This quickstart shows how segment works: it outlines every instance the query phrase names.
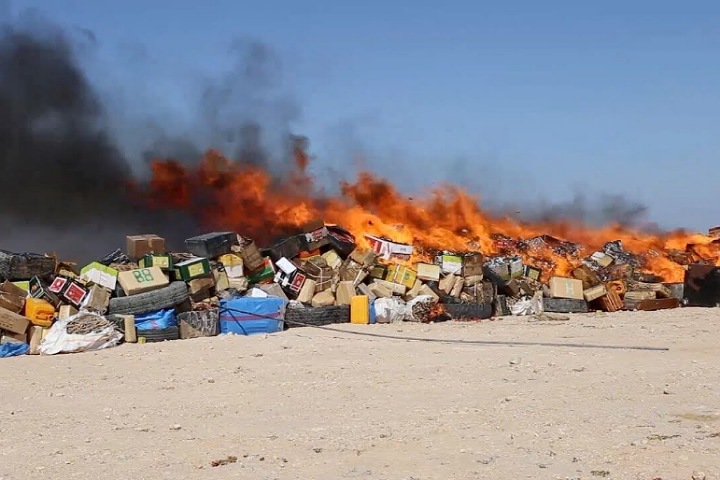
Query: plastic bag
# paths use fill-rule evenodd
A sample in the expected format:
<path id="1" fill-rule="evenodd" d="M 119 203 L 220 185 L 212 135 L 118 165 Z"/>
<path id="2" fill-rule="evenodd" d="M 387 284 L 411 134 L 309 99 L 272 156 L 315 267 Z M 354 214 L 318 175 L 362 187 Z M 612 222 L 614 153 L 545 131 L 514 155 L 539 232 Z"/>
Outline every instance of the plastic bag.
<path id="1" fill-rule="evenodd" d="M 376 315 L 376 323 L 393 323 L 402 322 L 405 318 L 406 307 L 404 302 L 400 299 L 393 297 L 389 298 L 378 298 L 373 302 Z"/>
<path id="2" fill-rule="evenodd" d="M 154 330 L 165 329 L 170 327 L 177 326 L 177 321 L 174 309 L 164 309 L 135 316 L 135 325 L 137 330 Z"/>
<path id="3" fill-rule="evenodd" d="M 0 358 L 4 358 L 23 355 L 29 351 L 30 346 L 26 343 L 9 342 L 0 345 Z"/>
<path id="4" fill-rule="evenodd" d="M 116 330 L 111 324 L 97 332 L 85 334 L 71 334 L 67 332 L 68 324 L 80 316 L 87 317 L 92 316 L 104 319 L 103 316 L 87 312 L 81 312 L 76 315 L 63 320 L 59 320 L 54 323 L 50 329 L 46 337 L 39 346 L 39 353 L 43 355 L 51 355 L 61 353 L 72 353 L 96 350 L 112 347 L 118 344 L 123 337 L 123 334 Z"/>
<path id="5" fill-rule="evenodd" d="M 510 310 L 513 315 L 520 316 L 533 315 L 543 313 L 543 309 L 542 292 L 536 292 L 533 297 L 524 297 L 516 301 L 514 304 L 510 305 Z"/>
<path id="6" fill-rule="evenodd" d="M 405 320 L 408 321 L 425 323 L 428 322 L 432 312 L 432 307 L 439 301 L 436 297 L 428 295 L 420 295 L 410 300 L 406 305 Z"/>

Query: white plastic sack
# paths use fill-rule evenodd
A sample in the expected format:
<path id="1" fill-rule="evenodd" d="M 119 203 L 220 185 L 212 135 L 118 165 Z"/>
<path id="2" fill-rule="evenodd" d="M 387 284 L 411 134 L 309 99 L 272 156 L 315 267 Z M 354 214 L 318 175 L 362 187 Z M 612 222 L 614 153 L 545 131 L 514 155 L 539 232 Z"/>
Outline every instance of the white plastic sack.
<path id="1" fill-rule="evenodd" d="M 405 320 L 413 322 L 426 322 L 430 313 L 430 308 L 438 302 L 438 298 L 428 295 L 420 295 L 408 301 L 406 305 Z"/>
<path id="2" fill-rule="evenodd" d="M 405 319 L 406 311 L 405 303 L 399 298 L 392 297 L 390 298 L 379 298 L 374 301 L 374 305 L 376 316 L 376 323 L 396 323 L 401 322 Z"/>
<path id="3" fill-rule="evenodd" d="M 533 297 L 524 297 L 518 300 L 512 305 L 510 307 L 511 313 L 516 316 L 534 315 L 543 313 L 543 301 L 542 292 L 536 292 Z"/>
<path id="4" fill-rule="evenodd" d="M 39 346 L 39 352 L 43 355 L 51 355 L 61 353 L 73 353 L 103 349 L 115 346 L 119 343 L 123 335 L 110 325 L 99 332 L 95 332 L 88 334 L 71 334 L 67 333 L 67 329 L 68 323 L 78 316 L 76 315 L 66 319 L 57 321 L 51 327 L 46 337 Z M 105 318 L 100 315 L 92 314 L 88 312 L 81 312 L 79 315 L 87 316 L 92 315 L 102 318 Z"/>

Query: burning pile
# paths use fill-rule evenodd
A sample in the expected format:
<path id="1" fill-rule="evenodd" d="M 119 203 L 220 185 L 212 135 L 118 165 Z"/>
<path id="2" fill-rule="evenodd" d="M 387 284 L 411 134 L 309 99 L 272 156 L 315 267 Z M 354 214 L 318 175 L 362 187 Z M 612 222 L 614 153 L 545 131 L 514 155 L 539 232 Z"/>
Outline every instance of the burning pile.
<path id="1" fill-rule="evenodd" d="M 584 256 L 603 250 L 608 242 L 619 241 L 626 252 L 633 257 L 633 270 L 655 275 L 667 282 L 682 282 L 685 266 L 692 263 L 717 264 L 720 257 L 720 243 L 710 235 L 690 234 L 680 231 L 665 233 L 648 233 L 616 225 L 593 229 L 578 223 L 563 222 L 543 223 L 525 223 L 509 218 L 497 218 L 481 209 L 479 199 L 452 185 L 441 186 L 424 198 L 406 198 L 390 183 L 367 172 L 360 173 L 355 182 L 341 182 L 339 195 L 331 197 L 317 193 L 307 169 L 310 160 L 301 142 L 293 150 L 295 161 L 286 177 L 275 178 L 261 168 L 230 160 L 215 151 L 208 152 L 194 170 L 170 160 L 152 164 L 153 178 L 146 188 L 136 186 L 154 207 L 178 209 L 192 213 L 207 230 L 234 230 L 244 232 L 264 245 L 290 234 L 299 233 L 305 224 L 317 218 L 343 226 L 357 238 L 360 248 L 370 248 L 366 234 L 414 246 L 412 261 L 431 261 L 433 252 L 445 250 L 456 251 L 480 251 L 487 255 L 519 255 L 525 263 L 541 268 L 546 281 L 553 275 L 568 275 Z"/>

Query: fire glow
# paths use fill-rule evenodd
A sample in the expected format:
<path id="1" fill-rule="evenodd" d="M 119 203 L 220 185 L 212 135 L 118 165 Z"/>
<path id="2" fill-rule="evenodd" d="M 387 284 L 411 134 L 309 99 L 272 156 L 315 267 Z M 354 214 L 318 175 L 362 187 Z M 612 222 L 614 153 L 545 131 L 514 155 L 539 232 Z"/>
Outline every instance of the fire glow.
<path id="1" fill-rule="evenodd" d="M 666 282 L 682 282 L 685 264 L 700 262 L 720 265 L 720 243 L 710 236 L 679 231 L 651 234 L 612 224 L 599 228 L 591 228 L 576 222 L 529 223 L 507 217 L 499 218 L 481 209 L 480 199 L 453 185 L 441 185 L 422 198 L 407 198 L 391 183 L 368 172 L 360 172 L 354 182 L 341 182 L 339 196 L 317 195 L 307 169 L 310 159 L 303 147 L 294 149 L 295 164 L 284 180 L 277 180 L 262 168 L 231 161 L 215 150 L 207 151 L 196 167 L 188 168 L 172 160 L 157 160 L 152 165 L 152 176 L 146 192 L 152 206 L 190 211 L 206 229 L 237 231 L 266 245 L 285 235 L 297 233 L 303 225 L 318 219 L 341 226 L 354 234 L 360 247 L 368 247 L 365 233 L 415 246 L 413 261 L 430 258 L 430 252 L 440 250 L 463 251 L 481 251 L 484 255 L 515 254 L 522 256 L 525 263 L 542 268 L 545 277 L 551 274 L 566 275 L 586 257 L 603 248 L 606 242 L 620 240 L 625 251 L 638 255 L 642 261 L 638 270 L 659 276 Z M 571 254 L 553 244 L 557 239 L 578 244 L 579 251 Z M 543 236 L 547 240 L 526 242 L 521 241 Z"/>

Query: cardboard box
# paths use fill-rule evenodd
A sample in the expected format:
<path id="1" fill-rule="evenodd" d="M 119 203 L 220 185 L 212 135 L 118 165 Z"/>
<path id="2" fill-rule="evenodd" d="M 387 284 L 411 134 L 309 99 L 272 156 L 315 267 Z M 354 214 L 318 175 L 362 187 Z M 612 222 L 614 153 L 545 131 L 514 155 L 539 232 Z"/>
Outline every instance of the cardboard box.
<path id="1" fill-rule="evenodd" d="M 471 252 L 463 255 L 463 267 L 462 274 L 464 277 L 475 276 L 479 276 L 483 275 L 484 258 L 481 252 Z"/>
<path id="2" fill-rule="evenodd" d="M 401 296 L 405 294 L 408 289 L 408 287 L 402 284 L 400 284 L 383 280 L 375 279 L 372 283 L 385 287 L 390 290 L 393 294 Z"/>
<path id="3" fill-rule="evenodd" d="M 87 285 L 97 284 L 111 291 L 114 291 L 117 285 L 118 270 L 102 264 L 98 262 L 93 262 L 83 268 L 81 271 L 80 279 Z"/>
<path id="4" fill-rule="evenodd" d="M 223 255 L 218 258 L 218 260 L 224 267 L 227 274 L 228 278 L 240 278 L 244 277 L 244 262 L 242 256 L 238 253 L 228 253 L 230 254 Z"/>
<path id="5" fill-rule="evenodd" d="M 462 275 L 463 263 L 463 257 L 459 255 L 448 254 L 444 254 L 437 257 L 437 262 L 441 267 L 442 273 L 447 274 Z"/>
<path id="6" fill-rule="evenodd" d="M 395 264 L 388 266 L 388 272 L 385 280 L 394 283 L 402 285 L 409 289 L 413 288 L 414 285 L 417 278 L 417 273 L 408 267 L 402 265 Z"/>
<path id="7" fill-rule="evenodd" d="M 370 244 L 372 250 L 381 258 L 388 260 L 395 258 L 402 260 L 409 260 L 414 251 L 413 246 L 394 242 L 386 239 L 369 235 L 364 235 Z"/>
<path id="8" fill-rule="evenodd" d="M 610 266 L 614 261 L 613 257 L 610 256 L 603 252 L 594 252 L 590 258 L 601 267 L 606 268 Z"/>
<path id="9" fill-rule="evenodd" d="M 314 280 L 308 278 L 304 282 L 302 287 L 298 295 L 297 300 L 302 303 L 311 303 L 314 296 L 315 295 L 316 283 Z"/>
<path id="10" fill-rule="evenodd" d="M 118 278 L 118 282 L 126 295 L 128 296 L 151 291 L 159 289 L 169 285 L 169 280 L 158 266 L 148 268 L 136 269 L 119 273 Z"/>
<path id="11" fill-rule="evenodd" d="M 61 305 L 58 312 L 58 319 L 63 320 L 71 317 L 77 314 L 78 310 L 74 307 L 70 305 Z M 95 287 L 103 289 L 102 287 L 94 286 Z M 108 294 L 109 296 L 109 291 Z"/>
<path id="12" fill-rule="evenodd" d="M 61 276 L 57 276 L 49 286 L 47 287 L 48 291 L 61 296 L 69 285 L 71 281 L 71 279 L 67 277 Z"/>
<path id="13" fill-rule="evenodd" d="M 202 292 L 211 290 L 215 285 L 214 279 L 211 275 L 207 277 L 197 278 L 187 282 L 189 295 L 194 295 L 198 294 Z"/>
<path id="14" fill-rule="evenodd" d="M 17 287 L 25 292 L 26 296 L 29 291 L 29 281 L 14 281 L 16 282 L 11 282 L 11 284 Z"/>
<path id="15" fill-rule="evenodd" d="M 208 259 L 199 257 L 191 258 L 175 264 L 174 269 L 174 276 L 176 280 L 189 281 L 198 278 L 204 277 L 210 274 L 211 270 Z"/>
<path id="16" fill-rule="evenodd" d="M 575 278 L 583 282 L 583 288 L 586 290 L 601 284 L 601 281 L 596 273 L 590 268 L 586 265 L 581 265 L 571 271 L 571 275 Z"/>
<path id="17" fill-rule="evenodd" d="M 333 269 L 339 269 L 343 262 L 343 261 L 340 257 L 334 250 L 330 250 L 321 255 L 326 261 L 329 267 Z"/>
<path id="18" fill-rule="evenodd" d="M 607 290 L 604 284 L 599 284 L 584 290 L 583 295 L 586 301 L 589 302 L 601 298 L 607 294 Z"/>
<path id="19" fill-rule="evenodd" d="M 211 266 L 213 278 L 214 278 L 216 292 L 227 290 L 230 288 L 229 279 L 225 267 L 220 263 L 218 263 L 213 266 Z"/>
<path id="20" fill-rule="evenodd" d="M 5 331 L 0 332 L 0 337 L 2 337 L 2 340 L 9 339 L 16 340 L 14 341 L 25 343 L 29 343 L 28 336 L 27 332 L 19 333 Z"/>
<path id="21" fill-rule="evenodd" d="M 25 303 L 25 299 L 27 295 L 27 292 L 7 280 L 0 285 L 0 306 L 15 313 L 21 313 Z"/>
<path id="22" fill-rule="evenodd" d="M 523 276 L 536 281 L 540 281 L 542 274 L 542 270 L 536 267 L 528 265 L 523 265 Z"/>
<path id="23" fill-rule="evenodd" d="M 239 236 L 238 241 L 239 245 L 232 247 L 232 251 L 241 254 L 244 264 L 249 271 L 258 270 L 264 264 L 264 259 L 254 241 L 248 238 Z"/>
<path id="24" fill-rule="evenodd" d="M 263 262 L 259 268 L 250 272 L 248 276 L 248 281 L 252 284 L 268 283 L 272 283 L 276 272 L 274 265 L 272 261 L 269 257 L 265 257 Z"/>
<path id="25" fill-rule="evenodd" d="M 353 296 L 355 296 L 355 286 L 353 282 L 347 281 L 340 281 L 337 287 L 336 294 L 336 298 L 335 305 L 350 305 Z"/>
<path id="26" fill-rule="evenodd" d="M 416 265 L 417 271 L 417 278 L 422 280 L 429 281 L 440 281 L 441 267 L 438 265 L 423 263 L 419 263 Z"/>
<path id="27" fill-rule="evenodd" d="M 0 309 L 0 330 L 4 330 L 8 332 L 19 334 L 24 334 L 27 330 L 30 324 L 30 320 L 23 316 L 5 309 Z"/>
<path id="28" fill-rule="evenodd" d="M 48 290 L 48 286 L 37 277 L 33 277 L 30 281 L 30 289 L 29 294 L 31 297 L 45 300 L 53 306 L 53 307 L 58 308 L 61 302 L 60 297 L 53 293 Z"/>
<path id="29" fill-rule="evenodd" d="M 142 235 L 134 235 L 126 237 L 126 253 L 131 260 L 136 261 L 148 254 L 162 254 L 166 253 L 165 239 L 154 234 L 144 234 Z"/>
<path id="30" fill-rule="evenodd" d="M 93 285 L 88 289 L 88 293 L 83 305 L 85 309 L 103 314 L 107 312 L 111 296 L 109 291 L 98 285 Z"/>
<path id="31" fill-rule="evenodd" d="M 371 250 L 364 250 L 356 249 L 351 253 L 350 258 L 355 262 L 365 267 L 369 267 L 374 264 L 377 258 L 377 254 Z"/>
<path id="32" fill-rule="evenodd" d="M 157 266 L 163 271 L 169 272 L 174 269 L 173 259 L 171 255 L 165 254 L 147 254 L 142 257 L 138 263 L 139 268 L 148 268 L 153 266 Z"/>
<path id="33" fill-rule="evenodd" d="M 550 296 L 553 298 L 562 298 L 584 300 L 583 289 L 583 284 L 581 280 L 554 276 L 549 280 Z"/>
<path id="34" fill-rule="evenodd" d="M 73 280 L 68 285 L 64 290 L 62 297 L 63 300 L 78 308 L 82 305 L 84 301 L 87 296 L 88 292 L 87 288 L 82 284 L 78 282 Z"/>

